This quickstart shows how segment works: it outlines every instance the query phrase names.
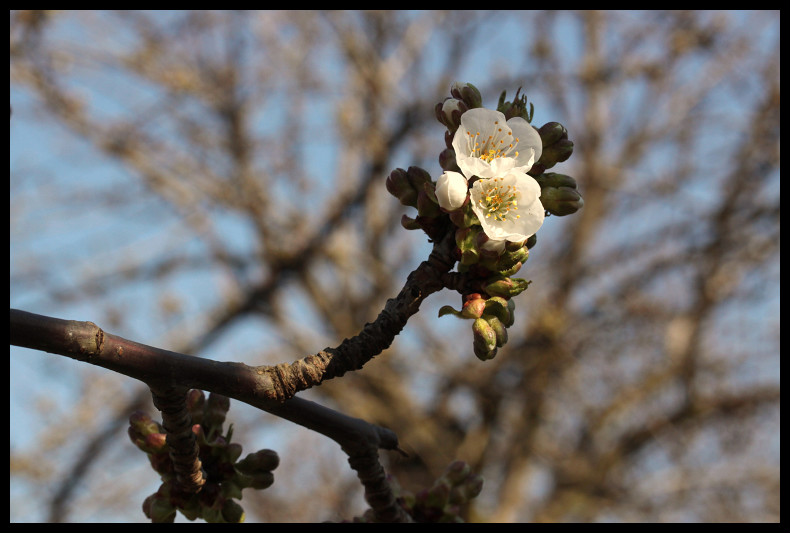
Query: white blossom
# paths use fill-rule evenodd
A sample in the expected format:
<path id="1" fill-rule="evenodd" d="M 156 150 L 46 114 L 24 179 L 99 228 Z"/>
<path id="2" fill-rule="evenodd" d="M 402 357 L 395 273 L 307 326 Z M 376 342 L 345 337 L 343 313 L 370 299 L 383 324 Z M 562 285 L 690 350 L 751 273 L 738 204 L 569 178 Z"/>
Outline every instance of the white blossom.
<path id="1" fill-rule="evenodd" d="M 481 178 L 490 178 L 500 176 L 511 170 L 529 171 L 542 154 L 542 142 L 538 133 L 527 121 L 520 117 L 514 117 L 507 121 L 501 112 L 483 108 L 476 108 L 466 111 L 461 117 L 461 124 L 454 136 L 452 145 L 455 151 L 457 164 L 467 179 L 477 176 Z"/>
<path id="2" fill-rule="evenodd" d="M 544 209 L 539 199 L 541 191 L 539 185 L 535 179 L 523 172 L 516 170 L 511 170 L 501 176 L 476 180 L 471 190 L 471 205 L 485 233 L 492 242 L 490 249 L 498 246 L 497 241 L 523 241 L 536 233 L 544 221 Z"/>

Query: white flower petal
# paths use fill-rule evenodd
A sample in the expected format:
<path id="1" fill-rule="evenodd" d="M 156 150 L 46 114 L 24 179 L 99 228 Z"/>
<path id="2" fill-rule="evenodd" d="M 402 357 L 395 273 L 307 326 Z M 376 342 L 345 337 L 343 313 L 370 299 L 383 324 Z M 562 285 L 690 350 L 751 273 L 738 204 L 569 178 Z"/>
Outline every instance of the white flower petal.
<path id="1" fill-rule="evenodd" d="M 464 176 L 456 172 L 448 171 L 441 175 L 438 179 L 435 191 L 440 207 L 448 211 L 452 211 L 461 207 L 466 199 L 468 191 L 468 186 L 467 181 Z"/>
<path id="2" fill-rule="evenodd" d="M 510 127 L 514 138 L 518 139 L 516 146 L 516 150 L 518 154 L 515 158 L 515 168 L 519 168 L 524 172 L 528 172 L 535 162 L 539 160 L 542 153 L 542 141 L 536 129 L 531 126 L 527 121 L 520 117 L 514 117 L 507 121 L 508 126 Z"/>
<path id="3" fill-rule="evenodd" d="M 507 157 L 497 158 L 492 160 L 489 167 L 491 170 L 491 176 L 489 177 L 501 176 L 506 174 L 515 167 L 516 163 L 516 159 Z"/>

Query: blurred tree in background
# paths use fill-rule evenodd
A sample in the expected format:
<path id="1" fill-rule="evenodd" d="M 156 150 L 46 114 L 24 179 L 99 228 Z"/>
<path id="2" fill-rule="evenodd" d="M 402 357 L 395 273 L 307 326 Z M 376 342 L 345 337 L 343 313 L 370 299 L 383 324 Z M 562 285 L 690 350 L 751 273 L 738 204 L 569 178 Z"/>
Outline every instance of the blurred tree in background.
<path id="1" fill-rule="evenodd" d="M 430 250 L 424 234 L 399 227 L 404 208 L 385 191 L 384 179 L 393 168 L 420 165 L 437 178 L 444 130 L 432 113 L 454 80 L 474 83 L 492 108 L 502 88 L 523 90 L 535 104 L 535 126 L 554 119 L 567 127 L 576 150 L 562 171 L 577 178 L 586 206 L 573 217 L 547 219 L 522 275 L 534 282 L 521 297 L 508 345 L 485 364 L 473 356 L 468 324 L 436 314 L 442 304 L 461 304 L 448 290 L 430 297 L 390 348 L 361 369 L 301 395 L 396 432 L 409 458 L 383 453 L 387 468 L 405 488 L 429 485 L 454 458 L 466 461 L 487 480 L 467 518 L 483 521 L 778 521 L 780 485 L 779 413 L 779 12 L 12 12 L 10 16 L 11 171 L 10 184 L 10 284 L 12 308 L 93 322 L 129 339 L 185 353 L 252 364 L 290 362 L 359 333 Z M 139 383 L 88 365 L 11 347 L 11 521 L 143 520 L 140 504 L 158 481 L 123 433 L 131 410 L 150 407 L 150 396 Z M 311 521 L 348 519 L 366 508 L 358 482 L 335 443 L 235 401 L 230 414 L 240 441 L 277 450 L 283 460 L 270 490 L 244 495 L 248 521 Z"/>

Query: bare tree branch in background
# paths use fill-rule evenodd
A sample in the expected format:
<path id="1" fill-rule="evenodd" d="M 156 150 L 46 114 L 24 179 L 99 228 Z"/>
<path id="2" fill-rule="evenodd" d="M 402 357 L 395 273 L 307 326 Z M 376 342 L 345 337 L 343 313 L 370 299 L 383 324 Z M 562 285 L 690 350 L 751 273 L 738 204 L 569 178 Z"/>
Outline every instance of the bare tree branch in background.
<path id="1" fill-rule="evenodd" d="M 556 119 L 566 126 L 576 147 L 564 171 L 576 177 L 586 205 L 575 217 L 547 219 L 523 274 L 534 282 L 522 297 L 508 343 L 495 359 L 482 363 L 471 354 L 469 329 L 451 318 L 435 318 L 440 305 L 459 303 L 446 292 L 428 299 L 391 347 L 359 371 L 311 390 L 309 398 L 393 431 L 410 457 L 387 457 L 384 465 L 403 487 L 425 487 L 454 459 L 464 460 L 485 477 L 484 491 L 464 517 L 482 521 L 779 521 L 779 23 L 775 13 L 643 12 L 258 12 L 13 12 L 11 16 L 11 144 L 31 144 L 18 127 L 35 124 L 56 129 L 58 142 L 11 158 L 11 306 L 47 315 L 91 319 L 125 336 L 178 352 L 258 366 L 289 362 L 351 337 L 376 317 L 431 248 L 422 232 L 404 232 L 398 223 L 404 211 L 383 187 L 391 169 L 417 164 L 438 178 L 437 154 L 445 147 L 432 110 L 454 80 L 473 82 L 488 100 L 505 87 L 522 87 L 536 107 L 535 126 Z M 11 393 L 25 403 L 36 436 L 22 447 L 11 429 L 11 520 L 140 520 L 140 501 L 151 492 L 151 472 L 127 457 L 129 442 L 120 432 L 131 412 L 150 404 L 150 393 L 104 372 L 36 354 L 36 380 Z M 304 430 L 235 406 L 230 414 L 240 439 L 278 449 L 282 459 L 275 485 L 244 500 L 249 520 L 308 521 L 349 518 L 366 508 L 358 481 L 337 446 L 310 439 Z M 516 25 L 518 37 L 503 44 L 494 38 L 506 24 Z M 21 358 L 12 347 L 12 374 Z M 80 394 L 61 392 L 68 382 Z"/>

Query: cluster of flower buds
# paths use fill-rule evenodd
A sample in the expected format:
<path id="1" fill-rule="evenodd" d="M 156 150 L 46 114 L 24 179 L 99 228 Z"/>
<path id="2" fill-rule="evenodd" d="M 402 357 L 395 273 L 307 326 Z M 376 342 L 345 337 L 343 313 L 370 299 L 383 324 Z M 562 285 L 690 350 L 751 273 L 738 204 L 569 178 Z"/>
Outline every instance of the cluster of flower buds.
<path id="1" fill-rule="evenodd" d="M 451 97 L 446 98 L 435 106 L 435 112 L 437 120 L 441 123 L 446 126 L 450 134 L 454 134 L 459 127 L 461 115 L 470 109 L 482 107 L 482 97 L 479 90 L 473 84 L 454 82 L 451 87 Z"/>
<path id="2" fill-rule="evenodd" d="M 584 201 L 581 195 L 577 189 L 577 185 L 575 179 L 567 175 L 555 173 L 546 173 L 535 176 L 536 181 L 541 185 L 541 202 L 546 210 L 550 213 L 557 216 L 563 216 L 575 213 L 584 206 Z"/>
<path id="3" fill-rule="evenodd" d="M 435 193 L 435 184 L 432 180 L 430 174 L 422 168 L 413 165 L 407 170 L 397 168 L 391 172 L 386 181 L 387 190 L 400 201 L 403 205 L 417 208 L 417 217 L 413 218 L 403 214 L 400 225 L 409 230 L 422 229 L 430 238 L 437 238 L 443 230 L 443 222 L 445 218 L 439 208 Z"/>
<path id="4" fill-rule="evenodd" d="M 542 141 L 542 154 L 540 158 L 532 167 L 528 173 L 534 177 L 538 176 L 558 163 L 563 162 L 569 159 L 573 152 L 574 144 L 568 138 L 568 133 L 565 127 L 561 124 L 557 122 L 550 122 L 537 129 Z"/>
<path id="5" fill-rule="evenodd" d="M 417 167 L 394 170 L 387 179 L 387 188 L 402 204 L 418 208 L 416 219 L 404 215 L 401 222 L 406 229 L 422 229 L 436 241 L 448 231 L 455 231 L 458 263 L 457 271 L 465 278 L 459 290 L 463 299 L 463 307 L 459 312 L 448 305 L 439 312 L 473 320 L 474 354 L 482 360 L 491 359 L 507 340 L 507 328 L 512 322 L 513 305 L 511 298 L 524 291 L 531 282 L 513 277 L 525 263 L 547 213 L 562 216 L 577 212 L 584 204 L 573 177 L 544 171 L 569 158 L 573 150 L 566 128 L 557 122 L 549 122 L 539 129 L 531 125 L 535 108 L 518 89 L 510 102 L 506 100 L 507 93 L 502 91 L 496 110 L 482 108 L 481 92 L 471 84 L 453 83 L 450 96 L 435 106 L 436 119 L 446 127 L 445 146 L 438 159 L 444 172 L 435 183 L 426 171 Z"/>
<path id="6" fill-rule="evenodd" d="M 483 361 L 491 359 L 496 355 L 497 350 L 507 342 L 508 337 L 506 328 L 514 323 L 515 302 L 502 296 L 490 295 L 498 293 L 518 293 L 524 290 L 530 282 L 519 279 L 512 279 L 501 276 L 489 278 L 487 287 L 491 292 L 486 295 L 479 293 L 473 293 L 465 295 L 461 311 L 457 311 L 450 306 L 443 306 L 439 311 L 439 316 L 450 314 L 466 319 L 473 320 L 472 328 L 473 332 L 473 349 L 476 356 Z"/>
<path id="7" fill-rule="evenodd" d="M 534 236 L 526 241 L 506 243 L 502 253 L 481 248 L 480 242 L 485 242 L 483 232 L 478 228 L 459 228 L 456 232 L 456 242 L 460 256 L 458 271 L 474 275 L 477 281 L 469 290 L 477 291 L 464 294 L 460 312 L 447 304 L 439 310 L 439 317 L 450 314 L 463 319 L 473 320 L 473 349 L 476 356 L 483 361 L 492 359 L 507 340 L 507 328 L 513 324 L 515 304 L 511 298 L 523 292 L 531 283 L 523 279 L 510 277 L 518 272 L 529 257 L 529 247 L 536 242 Z"/>
<path id="8" fill-rule="evenodd" d="M 455 461 L 446 468 L 442 476 L 438 478 L 430 488 L 420 490 L 416 494 L 402 488 L 392 476 L 388 478 L 400 506 L 418 523 L 462 523 L 461 511 L 462 507 L 480 494 L 483 486 L 483 478 L 471 472 L 471 467 L 463 461 Z M 368 509 L 361 517 L 354 517 L 353 522 L 375 522 L 375 516 L 372 509 Z"/>
<path id="9" fill-rule="evenodd" d="M 279 459 L 275 451 L 264 449 L 250 454 L 240 461 L 242 446 L 231 441 L 233 431 L 232 424 L 225 435 L 222 427 L 230 405 L 229 398 L 211 393 L 207 399 L 202 391 L 190 390 L 187 397 L 187 407 L 194 423 L 192 427 L 199 449 L 199 456 L 206 481 L 198 493 L 186 493 L 178 488 L 164 429 L 143 412 L 136 412 L 130 416 L 129 435 L 133 443 L 141 450 L 147 453 L 152 466 L 162 479 L 162 483 L 158 491 L 147 498 L 142 506 L 146 516 L 155 522 L 173 522 L 177 511 L 190 520 L 201 518 L 209 522 L 241 522 L 245 519 L 244 511 L 237 501 L 242 498 L 242 489 L 249 487 L 259 490 L 269 487 L 275 481 L 272 472 L 279 464 Z"/>

